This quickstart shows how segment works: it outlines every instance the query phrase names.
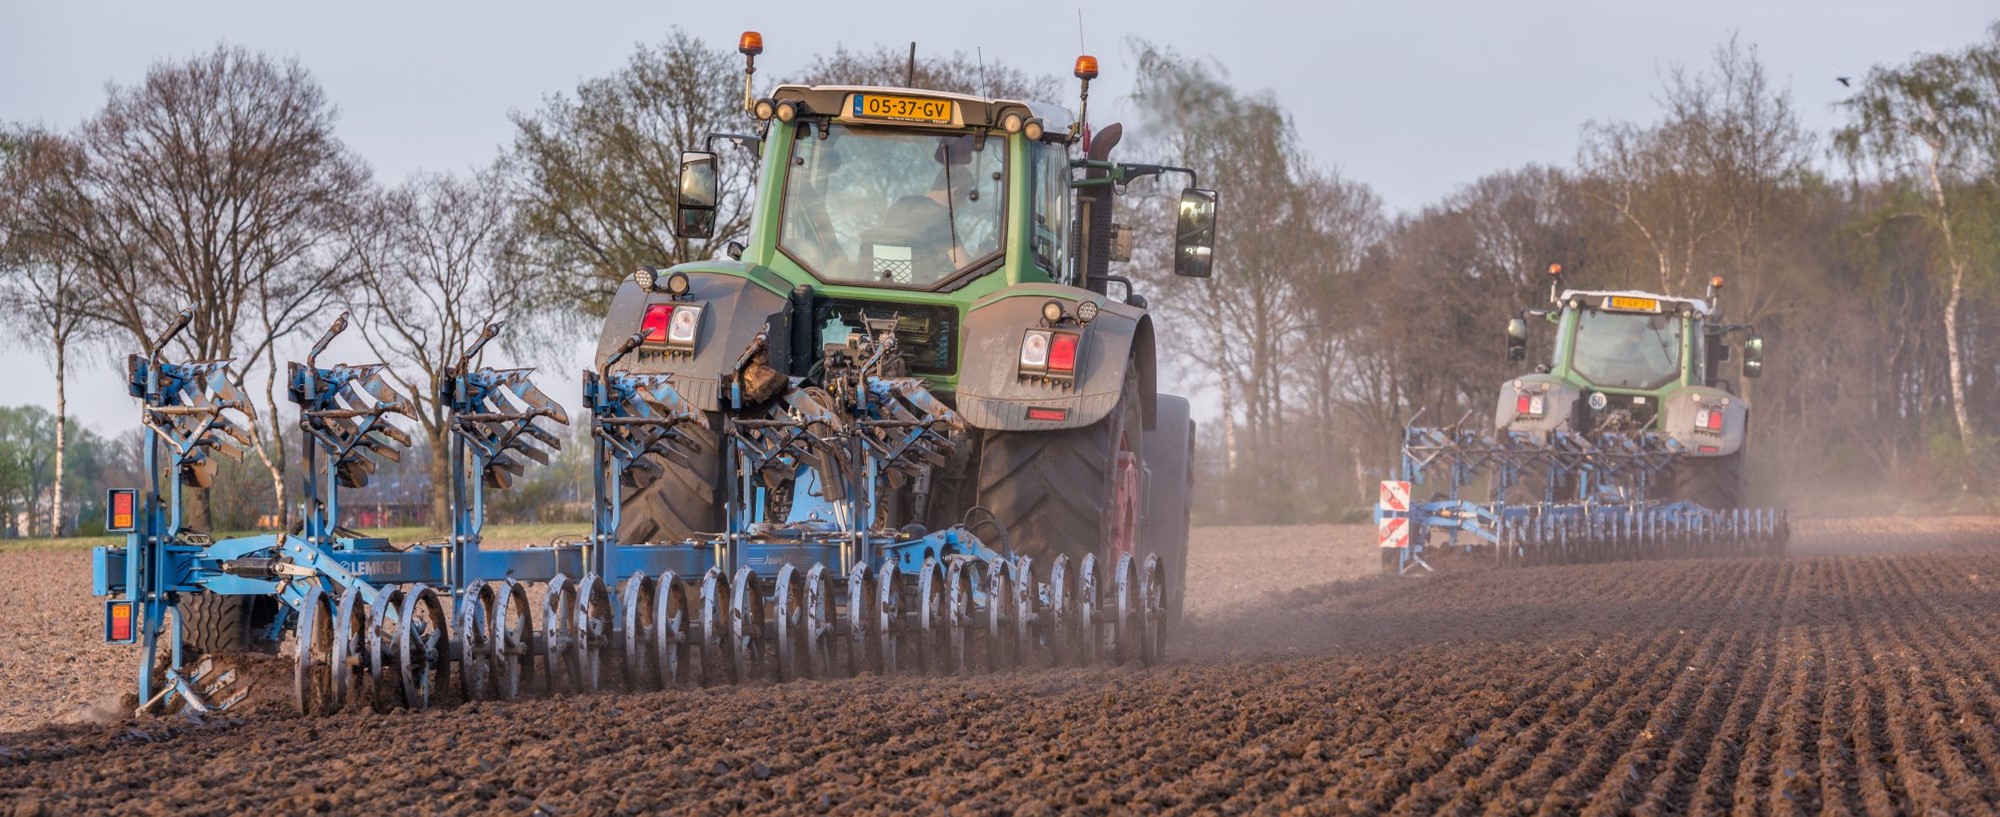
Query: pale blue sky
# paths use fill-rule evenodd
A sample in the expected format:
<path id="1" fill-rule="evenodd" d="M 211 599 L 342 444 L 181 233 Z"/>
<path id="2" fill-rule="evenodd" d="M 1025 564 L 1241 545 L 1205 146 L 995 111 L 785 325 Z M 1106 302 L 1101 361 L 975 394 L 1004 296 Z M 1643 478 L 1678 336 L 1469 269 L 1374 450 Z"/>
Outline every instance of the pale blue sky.
<path id="1" fill-rule="evenodd" d="M 1092 97 L 1093 121 L 1111 122 L 1122 110 L 1131 70 L 1124 39 L 1136 36 L 1215 60 L 1240 87 L 1271 90 L 1288 107 L 1316 160 L 1377 188 L 1393 208 L 1412 210 L 1483 174 L 1529 162 L 1569 162 L 1585 120 L 1651 119 L 1662 73 L 1676 64 L 1698 65 L 1734 31 L 1756 46 L 1774 78 L 1789 83 L 1806 124 L 1822 131 L 1838 121 L 1829 107 L 1842 93 L 1833 77 L 1972 42 L 2000 12 L 1993 2 L 1924 2 L 1689 0 L 1670 2 L 1216 2 L 1106 0 L 1091 3 L 799 2 L 533 3 L 505 0 L 474 3 L 360 2 L 0 2 L 0 118 L 67 128 L 102 105 L 105 82 L 132 83 L 157 59 L 186 57 L 223 41 L 297 59 L 314 72 L 341 111 L 340 135 L 388 182 L 419 168 L 454 169 L 488 162 L 511 136 L 507 114 L 622 64 L 638 40 L 656 41 L 673 25 L 714 42 L 730 42 L 745 28 L 766 36 L 759 82 L 784 76 L 833 46 L 919 43 L 920 52 L 975 51 L 1024 69 L 1065 76 L 1078 48 L 1078 8 L 1082 8 L 1085 46 L 1105 67 Z M 73 378 L 72 405 L 85 422 L 107 433 L 133 425 L 133 407 L 109 366 Z M 53 379 L 40 356 L 10 346 L 0 353 L 0 377 L 13 386 L 6 403 L 53 403 Z"/>

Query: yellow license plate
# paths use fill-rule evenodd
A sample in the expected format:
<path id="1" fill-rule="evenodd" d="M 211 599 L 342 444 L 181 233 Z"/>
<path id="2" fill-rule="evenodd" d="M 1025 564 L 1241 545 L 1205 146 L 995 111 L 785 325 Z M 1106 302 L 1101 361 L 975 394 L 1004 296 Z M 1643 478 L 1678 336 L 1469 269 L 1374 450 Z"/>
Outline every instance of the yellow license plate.
<path id="1" fill-rule="evenodd" d="M 1659 301 L 1655 299 L 1620 296 L 1613 296 L 1608 299 L 1607 308 L 1621 310 L 1655 312 L 1659 312 Z"/>
<path id="2" fill-rule="evenodd" d="M 942 124 L 951 124 L 954 120 L 954 102 L 946 100 L 879 94 L 855 94 L 852 101 L 851 116 L 857 118 Z"/>

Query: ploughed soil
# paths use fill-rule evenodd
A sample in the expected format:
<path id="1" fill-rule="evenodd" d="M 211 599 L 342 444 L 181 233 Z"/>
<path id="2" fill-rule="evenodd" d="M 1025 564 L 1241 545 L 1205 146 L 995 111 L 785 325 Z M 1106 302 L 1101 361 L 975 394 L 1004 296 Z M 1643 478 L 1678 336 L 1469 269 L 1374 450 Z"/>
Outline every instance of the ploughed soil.
<path id="1" fill-rule="evenodd" d="M 0 731 L 0 774 L 0 814 L 312 812 L 711 813 L 1309 813 L 1591 814 L 1770 813 L 1973 814 L 2000 807 L 2000 520 L 1973 519 L 1801 521 L 1789 557 L 1493 569 L 1474 559 L 1440 559 L 1435 576 L 1376 576 L 1372 529 L 1357 527 L 1198 529 L 1189 567 L 1189 619 L 1165 668 L 1024 669 L 969 678 L 879 677 L 444 706 L 427 712 L 351 713 L 311 720 L 288 714 L 288 660 L 250 667 L 264 689 L 238 709 L 206 720 L 122 718 L 110 704 L 89 716 L 110 722 L 59 724 L 132 688 L 133 650 L 97 644 L 98 601 L 88 596 L 87 556 L 76 553 L 0 553 L 0 574 L 12 577 L 0 614 Z"/>

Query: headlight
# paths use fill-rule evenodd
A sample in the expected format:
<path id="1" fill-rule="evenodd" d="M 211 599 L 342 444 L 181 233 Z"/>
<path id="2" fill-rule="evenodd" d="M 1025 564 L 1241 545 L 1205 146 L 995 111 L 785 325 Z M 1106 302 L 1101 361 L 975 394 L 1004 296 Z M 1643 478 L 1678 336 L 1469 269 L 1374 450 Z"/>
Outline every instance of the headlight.
<path id="1" fill-rule="evenodd" d="M 1046 371 L 1049 358 L 1051 332 L 1044 330 L 1028 330 L 1024 335 L 1019 358 L 1020 368 L 1023 373 L 1042 373 Z"/>
<path id="2" fill-rule="evenodd" d="M 703 307 L 699 305 L 683 304 L 675 306 L 668 325 L 667 340 L 669 347 L 691 351 L 694 347 L 698 328 Z"/>

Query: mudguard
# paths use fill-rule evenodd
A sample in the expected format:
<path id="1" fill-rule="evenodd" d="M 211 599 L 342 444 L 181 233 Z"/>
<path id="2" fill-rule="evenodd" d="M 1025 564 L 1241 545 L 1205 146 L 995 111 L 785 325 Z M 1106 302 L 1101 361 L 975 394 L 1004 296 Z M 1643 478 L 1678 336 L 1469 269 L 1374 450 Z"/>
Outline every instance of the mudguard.
<path id="1" fill-rule="evenodd" d="M 716 261 L 673 268 L 690 276 L 690 294 L 679 302 L 664 292 L 648 292 L 629 277 L 621 283 L 609 307 L 595 357 L 597 365 L 641 328 L 647 306 L 653 303 L 700 303 L 704 308 L 699 325 L 693 354 L 670 354 L 661 350 L 641 348 L 621 361 L 618 368 L 644 374 L 671 373 L 674 388 L 697 409 L 714 412 L 722 408 L 721 377 L 733 371 L 759 332 L 774 321 L 774 346 L 783 349 L 784 330 L 789 323 L 789 298 L 757 280 L 760 270 L 750 265 Z"/>
<path id="2" fill-rule="evenodd" d="M 1575 408 L 1581 396 L 1581 390 L 1551 374 L 1525 374 L 1501 384 L 1496 409 L 1495 430 L 1538 433 L 1573 429 Z M 1544 411 L 1540 418 L 1519 414 L 1518 409 L 1518 398 L 1523 395 L 1539 396 L 1544 399 Z"/>
<path id="3" fill-rule="evenodd" d="M 1725 456 L 1735 453 L 1742 445 L 1747 428 L 1748 400 L 1720 389 L 1706 386 L 1688 386 L 1670 392 L 1664 400 L 1660 426 L 1661 432 L 1683 445 L 1688 456 Z M 1719 431 L 1696 428 L 1697 411 L 1704 409 L 1719 410 L 1724 413 L 1723 427 Z"/>
<path id="4" fill-rule="evenodd" d="M 1151 430 L 1155 423 L 1156 380 L 1152 326 L 1146 311 L 1087 290 L 1043 283 L 1010 286 L 976 301 L 966 313 L 956 408 L 969 425 L 988 430 L 1042 430 L 1082 427 L 1103 420 L 1117 404 L 1130 367 L 1138 367 L 1144 428 Z M 1083 327 L 1075 382 L 1066 384 L 1020 376 L 1019 361 L 1023 333 L 1043 326 L 1042 307 L 1049 300 L 1061 301 L 1066 314 L 1075 315 L 1077 304 L 1086 299 L 1098 303 L 1098 317 Z M 1060 411 L 1063 419 L 1028 419 L 1029 408 Z"/>

